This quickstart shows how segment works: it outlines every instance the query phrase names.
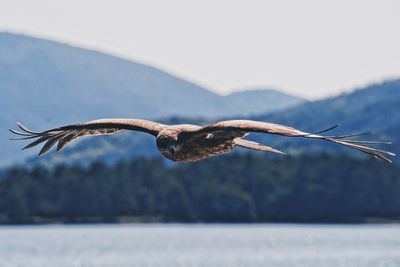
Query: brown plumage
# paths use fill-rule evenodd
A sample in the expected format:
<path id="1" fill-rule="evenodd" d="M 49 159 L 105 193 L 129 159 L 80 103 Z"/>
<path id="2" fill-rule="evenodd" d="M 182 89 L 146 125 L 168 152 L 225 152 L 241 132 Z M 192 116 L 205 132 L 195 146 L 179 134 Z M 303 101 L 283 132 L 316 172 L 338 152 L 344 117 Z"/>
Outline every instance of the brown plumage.
<path id="1" fill-rule="evenodd" d="M 281 151 L 252 141 L 241 139 L 252 132 L 274 134 L 292 137 L 298 137 L 324 140 L 346 146 L 363 152 L 378 158 L 391 162 L 387 156 L 396 156 L 391 152 L 371 147 L 365 145 L 372 144 L 390 144 L 390 142 L 360 141 L 348 139 L 363 134 L 340 136 L 322 136 L 321 133 L 326 132 L 338 126 L 335 126 L 323 131 L 316 133 L 307 133 L 294 128 L 278 124 L 247 120 L 234 120 L 222 121 L 207 125 L 203 127 L 195 125 L 184 124 L 178 125 L 166 125 L 147 120 L 135 119 L 101 119 L 78 124 L 59 127 L 42 132 L 35 132 L 28 129 L 20 123 L 16 123 L 22 132 L 17 131 L 10 129 L 12 133 L 23 136 L 15 140 L 33 139 L 37 139 L 23 148 L 24 150 L 45 142 L 44 146 L 40 149 L 39 155 L 46 153 L 49 149 L 57 143 L 57 151 L 61 150 L 72 141 L 81 137 L 87 136 L 112 134 L 124 130 L 140 131 L 148 133 L 156 137 L 156 141 L 157 147 L 162 155 L 173 161 L 184 162 L 189 162 L 196 161 L 216 155 L 226 153 L 238 146 L 256 150 L 285 154 Z"/>

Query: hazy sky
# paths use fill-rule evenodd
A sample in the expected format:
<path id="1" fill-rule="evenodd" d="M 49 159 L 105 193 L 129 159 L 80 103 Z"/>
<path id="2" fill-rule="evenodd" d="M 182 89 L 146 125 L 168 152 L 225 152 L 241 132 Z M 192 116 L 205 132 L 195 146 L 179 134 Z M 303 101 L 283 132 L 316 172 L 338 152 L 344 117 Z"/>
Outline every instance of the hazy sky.
<path id="1" fill-rule="evenodd" d="M 209 0 L 193 1 L 183 0 L 153 1 L 111 0 L 107 1 L 93 0 L 37 0 L 33 1 L 9 0 L 0 0 L 0 30 L 16 31 L 54 39 L 80 46 L 93 48 L 155 66 L 216 91 L 223 93 L 249 87 L 274 87 L 293 94 L 314 98 L 330 95 L 385 78 L 400 77 L 400 0 L 337 0 L 327 1 L 321 0 L 229 1 Z"/>

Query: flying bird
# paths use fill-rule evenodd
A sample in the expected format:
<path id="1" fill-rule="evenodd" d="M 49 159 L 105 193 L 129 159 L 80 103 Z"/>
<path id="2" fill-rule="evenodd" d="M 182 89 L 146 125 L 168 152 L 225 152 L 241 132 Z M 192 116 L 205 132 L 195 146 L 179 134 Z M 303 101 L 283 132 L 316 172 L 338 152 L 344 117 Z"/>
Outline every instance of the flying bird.
<path id="1" fill-rule="evenodd" d="M 283 154 L 285 153 L 277 149 L 242 138 L 251 133 L 263 133 L 279 135 L 290 137 L 297 137 L 323 140 L 352 148 L 386 161 L 391 162 L 388 156 L 395 156 L 394 153 L 369 146 L 373 144 L 390 144 L 390 142 L 362 141 L 350 139 L 366 133 L 359 134 L 336 136 L 326 136 L 320 135 L 337 127 L 337 125 L 325 130 L 313 133 L 308 133 L 288 126 L 272 123 L 248 120 L 226 120 L 202 126 L 188 124 L 166 125 L 148 120 L 136 119 L 101 119 L 78 124 L 64 126 L 41 132 L 32 131 L 20 123 L 16 123 L 23 132 L 10 129 L 12 133 L 21 136 L 13 140 L 36 139 L 22 149 L 27 149 L 45 142 L 39 153 L 41 156 L 57 143 L 57 151 L 61 150 L 69 143 L 74 140 L 85 136 L 102 135 L 112 134 L 123 130 L 138 131 L 153 135 L 156 139 L 156 145 L 161 154 L 172 161 L 181 162 L 191 162 L 201 160 L 213 156 L 226 153 L 237 147 L 242 147 L 250 149 Z"/>

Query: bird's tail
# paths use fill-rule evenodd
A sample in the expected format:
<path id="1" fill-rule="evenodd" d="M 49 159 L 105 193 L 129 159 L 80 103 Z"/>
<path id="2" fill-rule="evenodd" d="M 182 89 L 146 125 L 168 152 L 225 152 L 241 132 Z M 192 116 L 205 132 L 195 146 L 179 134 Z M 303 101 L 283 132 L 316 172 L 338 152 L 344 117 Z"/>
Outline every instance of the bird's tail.
<path id="1" fill-rule="evenodd" d="M 256 142 L 251 141 L 242 139 L 240 138 L 236 138 L 235 140 L 234 138 L 234 143 L 238 146 L 251 149 L 256 150 L 267 152 L 277 153 L 282 154 L 286 154 L 286 153 L 274 148 L 260 144 Z"/>

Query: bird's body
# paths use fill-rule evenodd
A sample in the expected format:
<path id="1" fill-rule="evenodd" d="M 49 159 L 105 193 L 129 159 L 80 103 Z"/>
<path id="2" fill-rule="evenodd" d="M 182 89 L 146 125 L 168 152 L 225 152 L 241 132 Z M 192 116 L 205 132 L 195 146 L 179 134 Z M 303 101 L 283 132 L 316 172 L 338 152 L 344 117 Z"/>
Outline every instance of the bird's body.
<path id="1" fill-rule="evenodd" d="M 84 123 L 64 126 L 41 132 L 35 132 L 28 129 L 18 122 L 18 126 L 24 132 L 20 132 L 13 130 L 10 131 L 23 137 L 18 139 L 37 139 L 28 145 L 23 149 L 32 147 L 44 142 L 46 142 L 40 151 L 39 155 L 46 153 L 51 147 L 57 143 L 57 150 L 61 150 L 70 142 L 75 139 L 86 136 L 112 134 L 124 130 L 129 130 L 145 132 L 152 135 L 156 138 L 156 145 L 161 154 L 172 161 L 183 162 L 189 162 L 196 161 L 213 156 L 226 153 L 238 146 L 256 150 L 284 154 L 282 151 L 257 143 L 242 138 L 253 132 L 275 134 L 293 137 L 300 137 L 318 139 L 324 140 L 346 146 L 385 160 L 390 161 L 386 155 L 395 156 L 395 154 L 388 151 L 383 150 L 366 146 L 366 144 L 387 144 L 390 142 L 379 142 L 350 140 L 349 138 L 361 135 L 331 136 L 323 136 L 319 134 L 337 127 L 337 125 L 326 130 L 315 133 L 309 133 L 298 130 L 294 128 L 278 124 L 247 120 L 233 120 L 223 121 L 207 125 L 203 127 L 196 125 L 187 124 L 173 125 L 166 125 L 148 120 L 134 119 L 102 119 Z"/>
<path id="2" fill-rule="evenodd" d="M 218 138 L 216 138 L 210 134 L 205 134 L 192 138 L 186 138 L 178 133 L 195 131 L 201 128 L 201 127 L 194 125 L 171 125 L 159 134 L 156 138 L 157 147 L 161 154 L 172 161 L 183 162 L 188 162 L 197 161 L 212 156 L 229 152 L 236 147 L 235 140 L 233 137 L 229 136 Z"/>

